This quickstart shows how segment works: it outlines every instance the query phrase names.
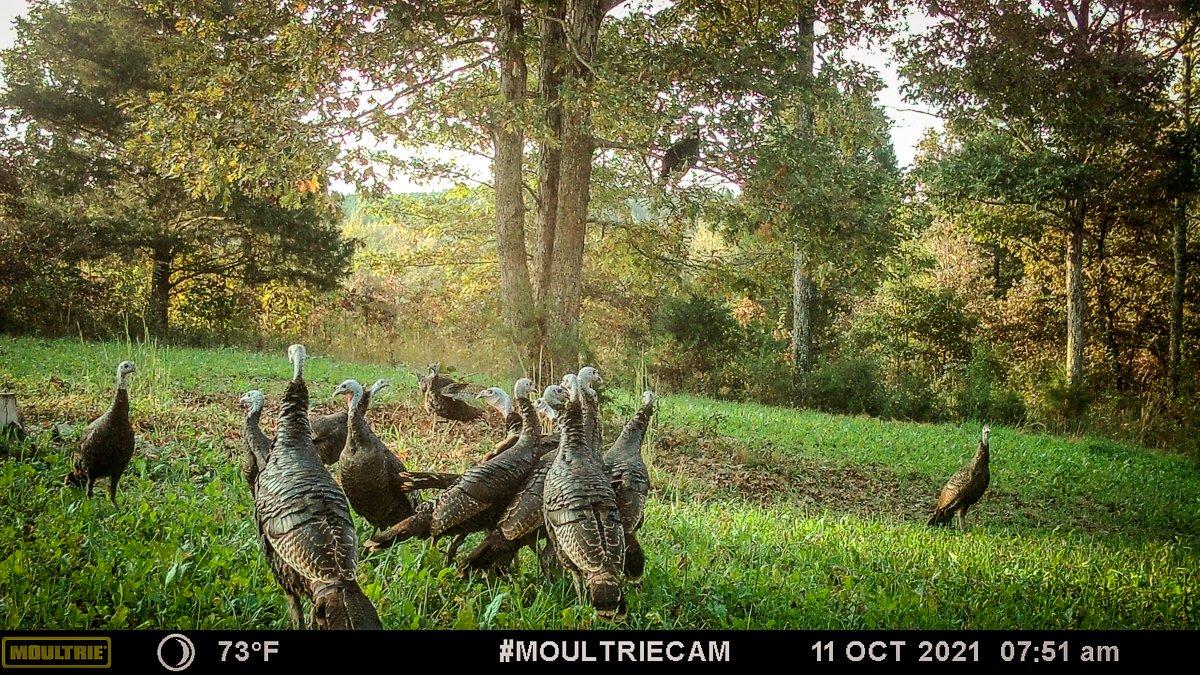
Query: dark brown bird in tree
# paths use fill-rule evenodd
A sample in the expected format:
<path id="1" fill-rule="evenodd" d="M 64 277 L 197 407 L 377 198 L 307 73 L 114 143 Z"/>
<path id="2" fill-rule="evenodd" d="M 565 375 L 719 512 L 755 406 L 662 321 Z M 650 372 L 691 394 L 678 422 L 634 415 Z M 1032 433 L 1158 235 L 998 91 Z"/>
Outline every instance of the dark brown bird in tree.
<path id="1" fill-rule="evenodd" d="M 366 545 L 369 550 L 378 550 L 413 537 L 440 537 L 493 529 L 508 504 L 533 469 L 541 437 L 540 423 L 528 395 L 534 384 L 527 378 L 522 378 L 514 385 L 514 398 L 523 418 L 522 432 L 517 443 L 498 455 L 468 469 L 457 482 L 444 491 L 434 502 L 432 509 L 420 512 L 368 541 Z"/>
<path id="2" fill-rule="evenodd" d="M 248 407 L 244 423 L 243 434 L 244 448 L 241 467 L 243 475 L 249 486 L 252 494 L 258 474 L 266 462 L 273 440 L 262 431 L 260 423 L 262 413 L 265 403 L 265 398 L 262 392 L 258 390 L 250 390 L 239 400 Z"/>
<path id="3" fill-rule="evenodd" d="M 328 466 L 337 462 L 344 447 L 347 439 L 349 414 L 347 409 L 328 415 L 312 417 L 310 423 L 313 433 L 314 445 L 324 464 Z M 385 379 L 378 379 L 364 395 L 368 397 L 373 396 L 380 390 L 389 385 L 389 381 Z M 346 399 L 349 401 L 349 392 Z"/>
<path id="4" fill-rule="evenodd" d="M 546 475 L 556 457 L 559 442 L 557 434 L 542 435 L 536 465 L 515 496 L 511 499 L 497 525 L 479 545 L 467 555 L 462 565 L 464 569 L 484 570 L 505 568 L 512 560 L 522 546 L 535 547 L 537 542 L 544 534 L 543 493 Z M 566 390 L 558 385 L 551 385 L 544 391 L 542 396 L 534 405 L 535 410 L 546 410 L 552 418 L 564 408 L 568 397 Z M 544 570 L 552 560 L 541 555 Z"/>
<path id="5" fill-rule="evenodd" d="M 419 380 L 419 388 L 422 395 L 424 408 L 438 417 L 453 421 L 469 422 L 479 419 L 484 415 L 484 411 L 471 405 L 469 401 L 474 397 L 469 390 L 469 384 L 457 382 L 440 374 L 440 364 L 434 363 L 429 366 L 427 375 Z"/>
<path id="6" fill-rule="evenodd" d="M 675 141 L 665 152 L 661 161 L 659 184 L 665 186 L 674 174 L 678 173 L 683 175 L 697 164 L 701 142 L 699 121 L 694 121 L 688 134 Z"/>
<path id="7" fill-rule="evenodd" d="M 379 629 L 381 625 L 375 608 L 358 585 L 356 574 L 358 544 L 348 501 L 317 454 L 313 443 L 308 414 L 308 390 L 302 374 L 307 352 L 302 345 L 292 345 L 288 352 L 293 368 L 293 377 L 285 391 L 273 446 L 255 484 L 255 516 L 262 547 L 272 570 L 287 596 L 293 627 L 299 627 L 302 622 L 300 598 L 308 597 L 313 604 L 311 627 L 337 629 Z"/>
<path id="8" fill-rule="evenodd" d="M 569 381 L 570 398 L 563 415 L 559 451 L 547 474 L 544 489 L 544 517 L 548 534 L 562 564 L 572 575 L 577 595 L 582 602 L 585 593 L 601 618 L 620 619 L 626 614 L 626 604 L 621 585 L 625 544 L 617 498 L 605 470 L 600 454 L 587 447 L 584 436 L 583 413 L 585 395 L 579 377 L 571 377 Z"/>
<path id="9" fill-rule="evenodd" d="M 639 580 L 644 572 L 645 556 L 636 535 L 644 520 L 644 508 L 650 486 L 649 474 L 642 455 L 642 447 L 649 422 L 656 408 L 656 395 L 651 391 L 644 391 L 642 399 L 642 407 L 626 425 L 616 440 L 604 456 L 604 466 L 617 498 L 625 540 L 624 572 L 626 577 L 632 580 Z"/>
<path id="10" fill-rule="evenodd" d="M 138 370 L 132 362 L 124 361 L 119 364 L 116 373 L 116 391 L 110 407 L 88 425 L 77 447 L 73 460 L 73 471 L 65 477 L 65 484 L 75 486 L 86 486 L 87 496 L 92 498 L 94 484 L 98 478 L 109 478 L 109 498 L 115 506 L 119 479 L 126 469 L 134 451 L 135 441 L 130 416 L 130 406 L 128 390 L 130 376 Z"/>
<path id="11" fill-rule="evenodd" d="M 953 516 L 959 529 L 963 529 L 963 519 L 968 509 L 978 502 L 988 488 L 990 480 L 990 472 L 989 465 L 990 457 L 989 440 L 990 428 L 985 426 L 982 430 L 980 443 L 972 459 L 950 478 L 939 494 L 933 513 L 927 524 L 931 526 L 948 524 Z"/>

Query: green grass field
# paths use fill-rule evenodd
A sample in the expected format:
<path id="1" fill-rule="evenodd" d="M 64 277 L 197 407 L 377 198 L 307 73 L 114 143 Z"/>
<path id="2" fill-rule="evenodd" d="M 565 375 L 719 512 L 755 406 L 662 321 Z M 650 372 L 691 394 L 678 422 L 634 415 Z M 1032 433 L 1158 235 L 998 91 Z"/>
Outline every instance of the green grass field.
<path id="1" fill-rule="evenodd" d="M 980 427 L 899 423 L 665 395 L 646 453 L 654 484 L 642 539 L 648 554 L 647 575 L 630 593 L 629 627 L 836 628 L 1200 628 L 1200 478 L 1194 465 L 1179 457 L 1095 439 L 1067 439 L 993 427 L 992 489 L 969 518 L 966 532 L 924 527 L 924 519 L 939 485 L 973 452 Z M 0 388 L 17 391 L 27 424 L 40 429 L 28 443 L 7 446 L 0 461 L 0 619 L 6 628 L 287 628 L 285 604 L 256 544 L 249 493 L 238 472 L 241 418 L 238 396 L 250 387 L 267 392 L 269 426 L 290 369 L 284 354 L 5 338 L 0 338 Z M 410 542 L 360 561 L 360 578 L 388 628 L 602 626 L 589 607 L 577 605 L 567 580 L 543 581 L 529 551 L 514 577 L 462 578 L 425 542 Z M 498 424 L 433 428 L 417 404 L 415 378 L 405 370 L 315 358 L 307 371 L 315 408 L 331 410 L 339 403 L 327 397 L 341 379 L 391 377 L 394 386 L 373 403 L 371 417 L 376 430 L 413 469 L 461 470 L 499 438 Z M 131 393 L 139 449 L 122 483 L 120 507 L 62 486 L 74 440 L 58 440 L 49 429 L 66 421 L 77 431 L 109 402 L 115 364 L 128 357 L 140 366 Z M 608 439 L 635 407 L 632 394 L 609 391 L 605 412 Z M 360 539 L 371 532 L 360 520 Z"/>

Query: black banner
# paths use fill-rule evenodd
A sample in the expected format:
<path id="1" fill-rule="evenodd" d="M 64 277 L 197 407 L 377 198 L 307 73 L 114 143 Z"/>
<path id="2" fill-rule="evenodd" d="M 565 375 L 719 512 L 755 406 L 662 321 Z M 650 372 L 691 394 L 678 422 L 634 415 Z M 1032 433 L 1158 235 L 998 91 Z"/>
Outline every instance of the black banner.
<path id="1" fill-rule="evenodd" d="M 877 671 L 912 672 L 1112 672 L 1192 661 L 1198 633 L 1185 631 L 583 631 L 405 631 L 357 632 L 180 630 L 176 631 L 23 631 L 0 633 L 3 641 L 2 669 L 41 669 L 165 673 L 293 673 L 317 669 L 337 675 L 340 669 L 439 669 L 485 668 L 488 673 L 564 672 L 610 668 L 641 672 L 745 672 L 745 668 L 781 668 L 817 672 Z"/>

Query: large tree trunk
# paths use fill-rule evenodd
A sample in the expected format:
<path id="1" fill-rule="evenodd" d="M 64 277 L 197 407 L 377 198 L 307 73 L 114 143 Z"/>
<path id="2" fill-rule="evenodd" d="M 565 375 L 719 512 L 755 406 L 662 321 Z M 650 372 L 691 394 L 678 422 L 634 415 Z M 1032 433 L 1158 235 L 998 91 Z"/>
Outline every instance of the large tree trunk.
<path id="1" fill-rule="evenodd" d="M 523 190 L 524 114 L 527 73 L 524 51 L 524 32 L 520 0 L 498 0 L 498 15 L 497 37 L 504 105 L 492 119 L 492 131 L 495 150 L 493 165 L 495 212 L 500 271 L 500 301 L 505 328 L 526 357 L 532 350 L 534 331 L 532 295 L 525 240 L 525 207 Z"/>
<path id="2" fill-rule="evenodd" d="M 1083 266 L 1083 249 L 1086 213 L 1082 206 L 1077 206 L 1073 211 L 1068 225 L 1066 259 L 1067 315 L 1066 373 L 1073 392 L 1080 392 L 1083 383 L 1084 373 L 1084 322 L 1086 297 L 1084 293 Z"/>
<path id="3" fill-rule="evenodd" d="M 1096 269 L 1097 301 L 1104 348 L 1108 354 L 1110 368 L 1116 389 L 1123 392 L 1127 389 L 1126 369 L 1123 361 L 1121 348 L 1116 337 L 1114 311 L 1111 298 L 1109 278 L 1109 267 L 1106 254 L 1109 229 L 1109 218 L 1102 218 L 1096 240 L 1096 254 L 1095 259 Z"/>
<path id="4" fill-rule="evenodd" d="M 1179 196 L 1176 210 L 1172 246 L 1174 269 L 1170 311 L 1169 357 L 1168 362 L 1170 383 L 1172 395 L 1178 395 L 1182 359 L 1184 306 L 1186 285 L 1188 270 L 1187 250 L 1188 240 L 1188 221 L 1187 196 Z"/>
<path id="5" fill-rule="evenodd" d="M 1178 395 L 1181 376 L 1184 306 L 1188 270 L 1187 259 L 1188 231 L 1188 207 L 1193 187 L 1190 180 L 1184 193 L 1176 197 L 1176 211 L 1173 226 L 1172 248 L 1173 264 L 1173 280 L 1170 309 L 1170 323 L 1168 369 L 1169 380 L 1172 396 Z M 1192 159 L 1192 106 L 1193 72 L 1195 63 L 1193 49 L 1190 45 L 1181 51 L 1183 58 L 1181 115 L 1188 163 Z M 1186 170 L 1190 173 L 1195 170 L 1189 163 Z"/>
<path id="6" fill-rule="evenodd" d="M 812 305 L 815 288 L 812 280 L 807 253 L 803 244 L 798 242 L 793 245 L 792 288 L 793 322 L 791 347 L 796 374 L 801 377 L 811 371 L 813 362 L 812 345 Z M 799 23 L 800 43 L 799 64 L 808 82 L 812 81 L 815 59 L 815 17 L 811 3 L 803 3 Z M 802 136 L 811 137 L 814 132 L 814 123 L 812 109 L 806 101 L 798 112 L 798 131 Z M 805 97 L 811 92 L 804 92 Z"/>
<path id="7" fill-rule="evenodd" d="M 170 246 L 158 245 L 152 249 L 152 259 L 151 280 L 147 302 L 148 308 L 148 327 L 152 335 L 162 338 L 167 337 L 169 329 L 169 319 L 170 299 L 172 287 L 171 278 L 173 271 L 173 253 Z"/>
<path id="8" fill-rule="evenodd" d="M 552 372 L 568 371 L 578 365 L 581 280 L 589 200 L 593 149 L 591 126 L 593 76 L 592 69 L 601 20 L 610 3 L 593 0 L 573 0 L 568 4 L 565 25 L 572 58 L 564 71 L 564 85 L 569 94 L 562 102 L 562 141 L 558 203 L 549 286 L 548 347 L 551 354 Z"/>
<path id="9" fill-rule="evenodd" d="M 793 310 L 792 351 L 797 373 L 802 375 L 812 370 L 812 338 L 811 309 L 814 288 L 807 268 L 807 258 L 800 244 L 795 244 L 793 252 L 793 264 L 792 287 Z"/>
<path id="10" fill-rule="evenodd" d="M 542 49 L 539 70 L 539 91 L 544 109 L 544 135 L 539 143 L 537 226 L 537 244 L 535 264 L 536 283 L 534 291 L 539 323 L 537 372 L 541 380 L 550 375 L 548 363 L 544 361 L 547 335 L 547 318 L 555 246 L 561 163 L 562 117 L 559 95 L 566 52 L 564 24 L 566 4 L 564 0 L 551 3 L 539 20 Z"/>

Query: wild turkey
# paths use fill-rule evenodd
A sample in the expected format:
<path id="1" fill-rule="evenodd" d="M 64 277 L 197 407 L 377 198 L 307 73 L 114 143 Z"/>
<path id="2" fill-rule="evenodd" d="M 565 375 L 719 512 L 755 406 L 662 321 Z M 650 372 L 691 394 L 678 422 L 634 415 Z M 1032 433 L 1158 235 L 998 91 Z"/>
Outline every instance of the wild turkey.
<path id="1" fill-rule="evenodd" d="M 453 421 L 470 422 L 481 418 L 484 414 L 483 410 L 470 405 L 469 401 L 473 398 L 466 383 L 457 382 L 440 374 L 440 364 L 435 363 L 430 365 L 427 375 L 419 380 L 419 388 L 422 395 L 424 408 L 438 417 Z"/>
<path id="2" fill-rule="evenodd" d="M 605 469 L 616 495 L 625 537 L 624 572 L 626 577 L 636 581 L 643 575 L 645 563 L 644 553 L 635 533 L 642 526 L 644 518 L 644 508 L 650 485 L 649 475 L 641 451 L 648 424 L 656 408 L 656 395 L 651 391 L 644 391 L 642 399 L 642 407 L 626 425 L 616 440 L 603 457 Z"/>
<path id="3" fill-rule="evenodd" d="M 602 449 L 602 426 L 600 415 L 598 393 L 592 385 L 604 382 L 596 369 L 590 366 L 586 366 L 580 369 L 577 376 L 584 395 L 583 412 L 583 420 L 585 440 L 589 449 L 596 453 L 600 453 Z"/>
<path id="4" fill-rule="evenodd" d="M 130 416 L 130 406 L 128 390 L 130 376 L 137 371 L 135 364 L 124 360 L 118 366 L 116 372 L 116 389 L 113 400 L 108 409 L 88 425 L 81 438 L 73 457 L 73 471 L 65 477 L 65 484 L 79 487 L 86 486 L 87 497 L 92 497 L 94 484 L 98 478 L 109 478 L 109 498 L 115 506 L 119 480 L 127 467 L 135 449 L 135 438 Z"/>
<path id="5" fill-rule="evenodd" d="M 265 465 L 273 440 L 262 431 L 260 424 L 261 415 L 265 404 L 264 394 L 258 390 L 250 390 L 240 400 L 247 408 L 243 431 L 244 451 L 242 459 L 242 473 L 253 494 L 255 482 L 261 469 Z"/>
<path id="6" fill-rule="evenodd" d="M 699 151 L 701 142 L 699 121 L 693 123 L 689 134 L 675 141 L 665 152 L 661 162 L 659 181 L 660 185 L 665 185 L 674 174 L 682 169 L 681 173 L 684 174 L 696 165 L 699 158 Z"/>
<path id="7" fill-rule="evenodd" d="M 543 429 L 547 432 L 552 432 L 561 413 L 561 409 L 556 409 L 548 402 L 544 392 L 543 396 L 535 401 L 535 408 L 541 416 Z M 559 385 L 552 385 L 546 389 L 549 391 L 553 388 L 564 392 L 567 391 Z M 566 400 L 564 396 L 564 405 Z"/>
<path id="8" fill-rule="evenodd" d="M 972 459 L 950 478 L 940 492 L 932 515 L 928 521 L 928 526 L 948 524 L 953 516 L 959 529 L 963 529 L 963 519 L 968 509 L 979 501 L 989 486 L 990 478 L 989 462 L 990 458 L 989 440 L 990 428 L 985 426 L 982 430 L 980 443 Z"/>
<path id="9" fill-rule="evenodd" d="M 542 436 L 537 463 L 517 493 L 510 501 L 502 517 L 490 534 L 466 556 L 462 568 L 482 570 L 505 567 L 523 545 L 534 546 L 544 530 L 543 493 L 546 475 L 557 455 L 559 439 L 557 434 Z M 555 415 L 564 408 L 568 396 L 566 390 L 558 385 L 551 385 L 543 392 L 543 396 L 535 403 L 535 409 L 544 409 Z M 543 569 L 547 561 L 543 555 Z"/>
<path id="10" fill-rule="evenodd" d="M 312 623 L 313 628 L 350 629 L 382 628 L 375 608 L 360 588 L 356 579 L 357 539 L 348 501 L 316 453 L 308 416 L 308 390 L 302 375 L 307 353 L 301 344 L 289 347 L 289 358 L 293 365 L 293 376 L 284 394 L 276 432 L 276 440 L 258 476 L 255 487 L 255 516 L 262 547 L 277 580 L 287 595 L 293 626 L 298 628 L 302 622 L 300 597 L 308 597 L 313 604 Z"/>
<path id="11" fill-rule="evenodd" d="M 584 437 L 583 416 L 583 388 L 579 377 L 571 382 L 570 398 L 563 415 L 559 451 L 547 474 L 544 489 L 544 517 L 549 537 L 563 566 L 572 574 L 577 594 L 582 602 L 585 588 L 592 605 L 602 618 L 620 619 L 625 615 L 626 605 L 621 585 L 625 543 L 617 499 L 598 452 L 587 447 Z"/>
<path id="12" fill-rule="evenodd" d="M 349 417 L 348 409 L 328 415 L 314 417 L 310 419 L 310 424 L 313 431 L 313 439 L 315 447 L 324 464 L 328 466 L 337 462 L 346 443 Z M 364 399 L 368 399 L 390 384 L 389 380 L 381 378 L 375 382 L 365 394 Z"/>
<path id="13" fill-rule="evenodd" d="M 514 385 L 514 398 L 523 418 L 522 431 L 518 441 L 502 453 L 468 469 L 457 482 L 442 493 L 428 512 L 420 512 L 367 542 L 368 550 L 379 550 L 413 537 L 434 537 L 465 534 L 493 529 L 512 497 L 521 487 L 534 465 L 541 438 L 539 421 L 528 396 L 533 384 L 528 378 L 522 378 Z"/>
<path id="14" fill-rule="evenodd" d="M 488 460 L 512 446 L 517 440 L 520 434 L 522 423 L 521 415 L 514 407 L 507 393 L 499 387 L 490 387 L 477 394 L 476 398 L 483 400 L 502 415 L 505 425 L 506 437 L 495 445 L 491 451 L 484 457 L 484 461 Z"/>
<path id="15" fill-rule="evenodd" d="M 482 400 L 501 414 L 504 421 L 506 433 L 510 435 L 519 435 L 522 427 L 522 419 L 520 413 L 515 408 L 506 392 L 501 387 L 490 387 L 478 393 L 475 398 Z"/>
<path id="16" fill-rule="evenodd" d="M 408 494 L 420 489 L 445 488 L 460 478 L 459 474 L 420 472 L 409 472 L 400 460 L 373 431 L 364 416 L 372 395 L 364 392 L 357 380 L 345 380 L 335 390 L 334 395 L 349 393 L 349 431 L 346 444 L 338 463 L 340 483 L 352 508 L 373 526 L 382 529 L 397 523 L 414 514 L 415 501 Z"/>
<path id="17" fill-rule="evenodd" d="M 352 379 L 342 382 L 335 391 L 334 395 L 349 393 L 349 431 L 346 443 L 340 455 L 338 471 L 341 485 L 352 508 L 375 528 L 384 529 L 409 517 L 414 513 L 414 504 L 401 486 L 401 474 L 406 470 L 403 464 L 374 433 L 364 415 L 370 400 L 358 382 Z"/>

